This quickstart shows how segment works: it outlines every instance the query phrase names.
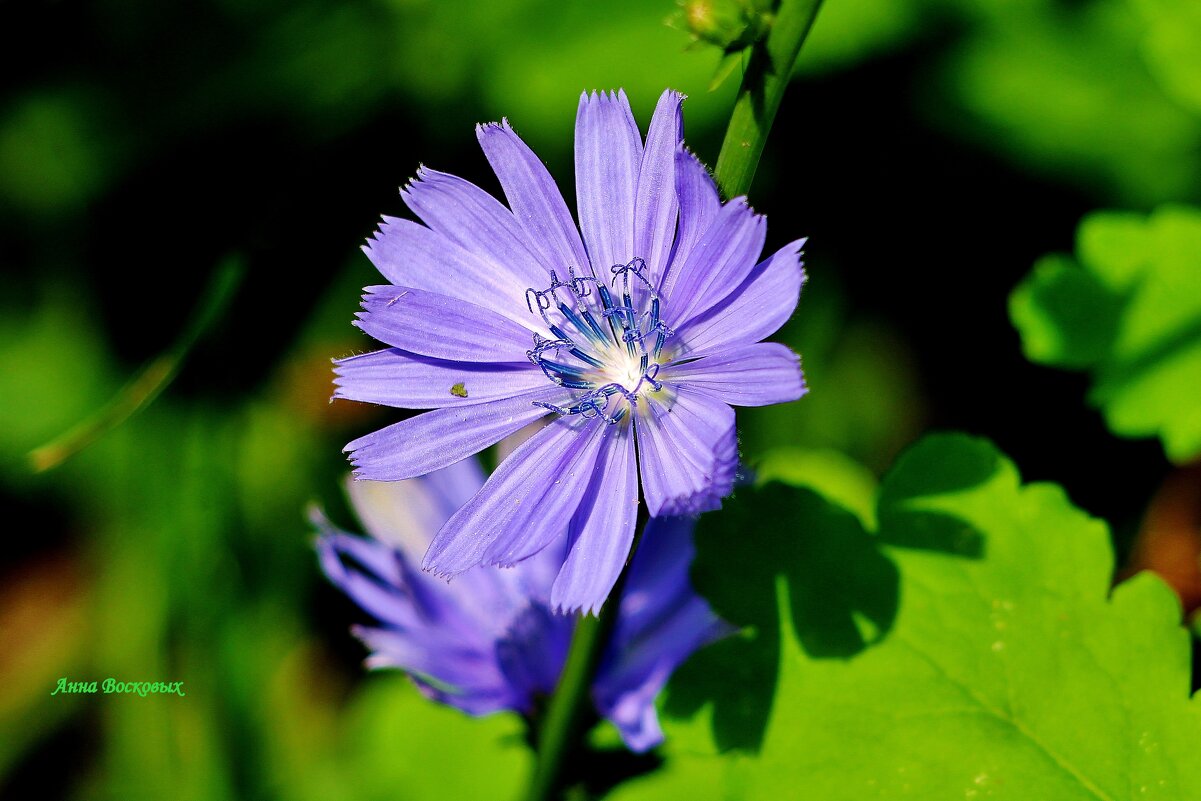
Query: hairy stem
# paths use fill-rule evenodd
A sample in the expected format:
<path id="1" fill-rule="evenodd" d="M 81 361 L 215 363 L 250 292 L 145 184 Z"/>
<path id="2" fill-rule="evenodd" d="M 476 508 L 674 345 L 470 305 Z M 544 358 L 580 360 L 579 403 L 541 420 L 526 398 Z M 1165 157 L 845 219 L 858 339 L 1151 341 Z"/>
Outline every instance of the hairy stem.
<path id="1" fill-rule="evenodd" d="M 788 83 L 801 46 L 808 35 L 822 0 L 780 0 L 766 40 L 754 46 L 735 104 L 719 156 L 715 173 L 720 188 L 726 198 L 747 194 L 749 190 L 768 135 Z"/>

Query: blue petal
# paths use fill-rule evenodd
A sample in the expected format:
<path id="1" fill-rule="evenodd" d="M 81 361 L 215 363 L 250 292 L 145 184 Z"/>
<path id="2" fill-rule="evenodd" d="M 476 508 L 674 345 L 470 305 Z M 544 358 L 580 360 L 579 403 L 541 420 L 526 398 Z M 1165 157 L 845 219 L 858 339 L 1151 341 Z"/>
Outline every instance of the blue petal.
<path id="1" fill-rule="evenodd" d="M 742 198 L 736 198 L 723 206 L 684 262 L 677 267 L 673 264 L 664 293 L 666 298 L 664 316 L 678 330 L 690 320 L 716 305 L 744 281 L 759 259 L 766 237 L 766 218 L 754 213 Z"/>
<path id="2" fill-rule="evenodd" d="M 719 508 L 721 499 L 732 491 L 737 469 L 737 444 L 733 411 L 728 405 L 685 386 L 674 387 L 676 397 L 671 405 L 655 400 L 648 402 L 649 415 L 636 420 L 643 493 L 650 515 L 694 514 Z"/>
<path id="3" fill-rule="evenodd" d="M 629 748 L 642 752 L 663 741 L 653 702 L 673 671 L 697 649 L 734 630 L 712 613 L 707 603 L 693 592 L 687 575 L 693 558 L 692 520 L 685 518 L 654 518 L 648 522 L 628 574 L 613 635 L 594 682 L 593 695 L 599 712 L 614 723 Z"/>
<path id="4" fill-rule="evenodd" d="M 664 294 L 677 279 L 676 275 L 687 261 L 701 236 L 709 229 L 721 208 L 720 197 L 716 186 L 706 167 L 690 152 L 682 147 L 676 150 L 674 160 L 674 183 L 679 206 L 678 213 L 678 228 L 669 262 L 660 278 L 659 287 Z"/>
<path id="5" fill-rule="evenodd" d="M 519 613 L 496 644 L 497 663 L 515 695 L 524 696 L 530 703 L 536 695 L 550 695 L 554 690 L 565 662 L 575 621 L 571 618 L 552 614 L 546 606 L 536 603 L 528 606 Z M 531 711 L 528 707 L 521 711 Z"/>
<path id="6" fill-rule="evenodd" d="M 537 320 L 529 314 L 525 299 L 526 280 L 514 272 L 497 266 L 488 255 L 470 250 L 444 235 L 411 220 L 383 217 L 378 231 L 363 249 L 376 268 L 395 286 L 416 287 L 460 300 L 487 309 L 520 325 L 529 325 Z"/>
<path id="7" fill-rule="evenodd" d="M 385 285 L 366 287 L 362 302 L 363 310 L 354 324 L 373 337 L 396 348 L 434 358 L 453 361 L 520 364 L 529 360 L 526 354 L 534 342 L 531 330 L 485 308 L 442 294 L 407 287 Z"/>
<path id="8" fill-rule="evenodd" d="M 551 457 L 551 470 L 539 494 L 532 493 L 525 501 L 513 505 L 500 534 L 484 553 L 483 562 L 492 565 L 514 565 L 540 552 L 550 544 L 566 535 L 568 528 L 566 521 L 570 520 L 591 486 L 607 481 L 606 466 L 603 461 L 597 461 L 610 427 L 599 421 L 571 423 L 578 433 L 558 454 Z M 493 491 L 497 493 L 508 493 L 503 484 L 498 483 Z"/>
<path id="9" fill-rule="evenodd" d="M 536 247 L 544 265 L 563 276 L 569 266 L 583 271 L 589 263 L 577 229 L 560 192 L 545 166 L 505 121 L 477 126 L 477 138 L 501 184 L 514 215 L 526 233 L 528 242 Z"/>
<path id="10" fill-rule="evenodd" d="M 394 481 L 412 478 L 449 466 L 476 453 L 550 412 L 533 401 L 563 403 L 566 394 L 561 388 L 554 387 L 477 405 L 433 410 L 381 429 L 351 442 L 346 447 L 358 478 L 382 481 Z"/>
<path id="11" fill-rule="evenodd" d="M 680 365 L 672 365 L 660 372 L 661 380 L 669 381 L 674 385 L 685 385 L 728 404 L 742 406 L 761 406 L 798 400 L 806 391 L 798 356 L 785 346 L 777 343 L 756 343 L 727 350 Z"/>
<path id="12" fill-rule="evenodd" d="M 586 248 L 595 273 L 605 279 L 611 265 L 628 263 L 638 253 L 634 253 L 634 207 L 643 148 L 641 138 L 624 92 L 614 94 L 598 93 L 580 95 L 575 132 L 575 167 L 578 211 Z"/>
<path id="13" fill-rule="evenodd" d="M 677 329 L 677 339 L 685 343 L 688 355 L 697 356 L 763 340 L 782 326 L 794 313 L 805 276 L 800 257 L 806 239 L 800 239 L 785 246 L 755 267 L 739 288 L 721 302 Z"/>
<path id="14" fill-rule="evenodd" d="M 676 234 L 678 203 L 675 181 L 675 161 L 683 140 L 683 122 L 681 107 L 684 95 L 669 89 L 662 94 L 658 102 L 647 133 L 645 146 L 639 171 L 634 216 L 634 256 L 644 258 L 651 277 L 661 277 L 665 273 Z"/>
<path id="15" fill-rule="evenodd" d="M 542 371 L 527 362 L 523 364 L 450 361 L 407 352 L 398 348 L 392 348 L 335 360 L 335 398 L 380 404 L 402 408 L 419 409 L 471 405 L 507 398 L 546 386 L 548 382 Z"/>
<path id="16" fill-rule="evenodd" d="M 533 542 L 545 547 L 566 530 L 568 521 L 579 499 L 575 487 L 588 479 L 595 463 L 598 440 L 595 434 L 604 423 L 598 420 L 559 418 L 531 437 L 502 463 L 477 494 L 448 521 L 437 534 L 424 560 L 424 568 L 440 575 L 454 575 L 486 561 L 500 561 L 509 548 L 519 556 Z M 553 504 L 554 514 L 550 513 L 546 504 Z M 559 486 L 565 480 L 570 486 Z"/>
<path id="17" fill-rule="evenodd" d="M 383 482 L 366 480 L 347 480 L 346 485 L 348 495 L 358 517 L 369 534 L 377 540 L 400 551 L 408 562 L 419 565 L 436 531 L 483 483 L 483 476 L 476 460 L 470 458 L 423 477 L 402 481 Z"/>
<path id="18" fill-rule="evenodd" d="M 416 178 L 401 194 L 407 206 L 431 228 L 468 251 L 489 261 L 497 272 L 511 274 L 515 284 L 540 287 L 547 282 L 548 271 L 539 260 L 536 247 L 532 244 L 511 211 L 489 193 L 462 178 L 421 167 Z"/>
<path id="19" fill-rule="evenodd" d="M 571 521 L 567 558 L 552 588 L 551 601 L 553 607 L 563 612 L 579 610 L 596 614 L 608 596 L 626 562 L 633 539 L 638 512 L 638 478 L 633 433 L 625 426 L 604 426 L 602 448 L 598 461 L 599 468 Z"/>

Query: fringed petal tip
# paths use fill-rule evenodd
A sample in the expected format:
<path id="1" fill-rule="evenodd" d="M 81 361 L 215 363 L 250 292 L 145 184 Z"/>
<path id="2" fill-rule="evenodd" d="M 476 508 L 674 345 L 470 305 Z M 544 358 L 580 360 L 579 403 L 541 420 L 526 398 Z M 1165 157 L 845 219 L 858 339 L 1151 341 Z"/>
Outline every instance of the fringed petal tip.
<path id="1" fill-rule="evenodd" d="M 664 516 L 680 516 L 695 517 L 705 512 L 716 511 L 721 508 L 723 496 L 711 491 L 695 492 L 690 495 L 666 499 L 661 506 L 658 514 Z"/>
<path id="2" fill-rule="evenodd" d="M 674 98 L 676 102 L 681 103 L 688 99 L 688 95 L 678 90 L 669 87 L 664 90 L 659 99 L 661 103 L 666 98 Z"/>
<path id="3" fill-rule="evenodd" d="M 756 214 L 749 201 L 749 195 L 740 195 L 729 199 L 722 203 L 722 207 L 736 207 L 743 211 L 750 214 L 754 218 L 765 218 L 765 215 Z"/>
<path id="4" fill-rule="evenodd" d="M 458 572 L 444 571 L 435 565 L 431 564 L 428 560 L 423 560 L 421 567 L 422 572 L 432 577 L 448 583 L 463 571 Z"/>
<path id="5" fill-rule="evenodd" d="M 581 92 L 580 101 L 580 105 L 596 102 L 611 102 L 618 101 L 628 105 L 628 99 L 623 89 L 619 88 L 615 90 L 585 90 Z"/>
<path id="6" fill-rule="evenodd" d="M 597 99 L 599 97 L 611 100 L 619 99 L 628 103 L 628 98 L 623 88 L 619 87 L 614 90 L 594 90 L 590 91 L 586 90 L 582 91 L 580 98 L 581 102 L 586 102 Z M 664 90 L 660 95 L 659 102 L 663 102 L 665 98 L 672 98 L 676 103 L 681 103 L 689 97 L 684 93 L 669 87 Z"/>
<path id="7" fill-rule="evenodd" d="M 803 371 L 801 356 L 797 355 L 797 371 L 799 375 L 800 386 L 799 393 L 793 400 L 798 400 L 808 394 L 809 389 L 805 375 Z"/>
<path id="8" fill-rule="evenodd" d="M 555 598 L 552 590 L 551 610 L 554 614 L 562 616 L 578 616 L 583 617 L 587 616 L 598 617 L 606 600 L 593 601 L 574 599 Z"/>
<path id="9" fill-rule="evenodd" d="M 511 133 L 515 133 L 507 117 L 502 117 L 500 121 L 495 121 L 484 123 L 478 123 L 476 126 L 477 139 L 482 139 L 489 134 L 495 131 Z"/>
<path id="10" fill-rule="evenodd" d="M 372 233 L 368 241 L 377 241 L 381 236 L 386 234 L 388 228 L 404 223 L 409 222 L 403 218 L 397 217 L 390 215 L 381 215 L 375 229 Z"/>
<path id="11" fill-rule="evenodd" d="M 723 499 L 731 495 L 738 480 L 741 463 L 738 457 L 738 444 L 735 430 L 731 427 L 716 445 L 713 466 L 708 476 L 709 484 L 701 490 L 689 494 L 666 498 L 655 516 L 683 516 L 694 517 L 705 512 L 715 511 L 721 508 Z"/>
<path id="12" fill-rule="evenodd" d="M 430 546 L 426 551 L 421 563 L 421 571 L 440 580 L 448 582 L 455 577 L 480 564 L 480 560 L 474 551 L 465 553 L 457 552 L 452 552 L 450 557 L 446 556 L 448 541 L 439 541 L 436 536 Z"/>
<path id="13" fill-rule="evenodd" d="M 431 174 L 437 172 L 431 170 L 423 163 L 419 162 L 413 176 L 402 186 L 400 191 L 402 195 L 406 194 L 415 183 L 427 180 Z"/>

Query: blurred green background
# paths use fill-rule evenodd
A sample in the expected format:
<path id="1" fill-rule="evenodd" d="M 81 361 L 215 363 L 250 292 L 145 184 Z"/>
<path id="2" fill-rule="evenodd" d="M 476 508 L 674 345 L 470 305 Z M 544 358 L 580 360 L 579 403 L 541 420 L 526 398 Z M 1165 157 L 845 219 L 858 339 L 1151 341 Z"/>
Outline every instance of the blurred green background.
<path id="1" fill-rule="evenodd" d="M 319 578 L 304 509 L 317 502 L 352 526 L 341 492 L 344 442 L 399 417 L 397 411 L 330 402 L 330 358 L 373 348 L 349 323 L 373 271 L 357 249 L 382 213 L 405 214 L 396 189 L 423 163 L 498 188 L 475 144 L 473 124 L 507 116 L 571 194 L 571 131 L 581 90 L 624 87 L 643 126 L 664 86 L 684 90 L 688 143 L 713 164 L 739 75 L 708 91 L 722 54 L 690 40 L 671 2 L 391 0 L 282 2 L 105 0 L 0 5 L 0 487 L 9 517 L 0 586 L 0 791 L 6 798 L 135 799 L 413 799 L 499 796 L 520 784 L 529 763 L 519 720 L 501 715 L 478 723 L 427 704 L 397 675 L 364 676 L 347 625 L 360 614 Z M 1156 440 L 1116 440 L 1085 401 L 1086 378 L 1027 364 L 1006 313 L 1007 294 L 1043 253 L 1071 250 L 1079 218 L 1098 207 L 1146 212 L 1166 201 L 1201 201 L 1201 13 L 1190 0 L 826 0 L 770 139 L 750 201 L 769 217 L 769 248 L 806 234 L 808 282 L 797 315 L 779 336 L 802 354 L 812 393 L 796 405 L 740 412 L 743 456 L 753 465 L 779 445 L 824 470 L 857 463 L 878 474 L 923 430 L 954 427 L 993 438 L 1030 479 L 1062 482 L 1077 505 L 1112 522 L 1124 554 L 1151 495 L 1171 468 Z M 27 454 L 103 408 L 145 365 L 190 337 L 208 286 L 241 276 L 163 395 L 59 466 L 36 473 Z M 59 680 L 184 681 L 187 697 L 50 695 Z M 654 764 L 618 758 L 604 768 L 617 777 Z"/>

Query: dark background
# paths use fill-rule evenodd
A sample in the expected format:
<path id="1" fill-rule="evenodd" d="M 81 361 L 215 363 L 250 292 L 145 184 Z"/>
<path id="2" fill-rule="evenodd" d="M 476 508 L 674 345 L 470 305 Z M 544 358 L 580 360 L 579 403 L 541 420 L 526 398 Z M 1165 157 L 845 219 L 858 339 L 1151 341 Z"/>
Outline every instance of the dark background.
<path id="1" fill-rule="evenodd" d="M 571 128 L 579 91 L 624 86 L 643 128 L 663 86 L 683 89 L 689 145 L 712 165 L 739 75 L 707 92 L 719 54 L 666 23 L 672 3 L 545 3 L 325 2 L 40 2 L 0 4 L 0 326 L 3 501 L 11 513 L 0 573 L 0 786 L 14 797 L 152 797 L 186 784 L 194 797 L 304 798 L 356 775 L 361 796 L 403 780 L 388 763 L 394 744 L 366 753 L 347 744 L 381 724 L 355 702 L 365 692 L 408 693 L 400 684 L 361 691 L 360 648 L 345 632 L 356 611 L 318 578 L 304 508 L 315 501 L 350 523 L 340 492 L 343 443 L 396 417 L 392 411 L 329 403 L 329 358 L 372 347 L 351 325 L 359 287 L 376 281 L 359 247 L 381 214 L 405 214 L 396 189 L 424 163 L 498 190 L 475 143 L 473 124 L 507 115 L 571 196 Z M 769 249 L 806 233 L 808 282 L 796 317 L 781 336 L 803 356 L 812 394 L 795 405 L 743 414 L 742 453 L 752 463 L 772 445 L 832 451 L 882 473 L 898 451 L 928 429 L 960 429 L 994 439 L 1029 479 L 1061 482 L 1076 504 L 1113 524 L 1119 555 L 1126 552 L 1151 495 L 1171 469 L 1158 442 L 1115 439 L 1087 401 L 1088 377 L 1030 365 L 1007 316 L 1007 295 L 1043 253 L 1072 250 L 1077 221 L 1094 208 L 1149 210 L 1165 200 L 1196 200 L 1201 122 L 1163 86 L 1141 55 L 1138 16 L 1121 1 L 827 0 L 770 137 L 750 201 L 769 217 Z M 190 348 L 178 377 L 155 402 L 54 470 L 32 472 L 25 454 L 99 410 L 142 366 L 177 343 L 223 264 L 242 277 L 230 301 Z M 57 680 L 111 677 L 189 681 L 189 705 L 48 695 Z"/>

